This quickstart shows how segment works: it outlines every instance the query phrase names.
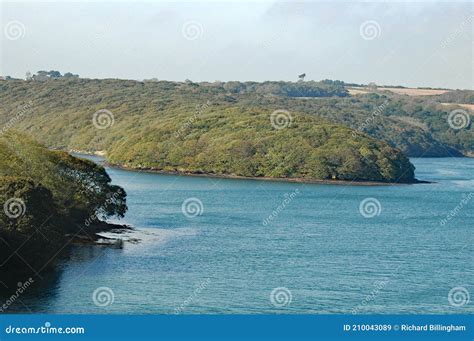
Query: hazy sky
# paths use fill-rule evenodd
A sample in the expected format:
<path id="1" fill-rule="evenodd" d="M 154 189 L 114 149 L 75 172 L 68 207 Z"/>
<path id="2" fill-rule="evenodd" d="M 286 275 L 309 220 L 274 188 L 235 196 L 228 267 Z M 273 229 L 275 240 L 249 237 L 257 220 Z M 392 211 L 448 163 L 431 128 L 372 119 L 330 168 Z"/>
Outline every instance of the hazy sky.
<path id="1" fill-rule="evenodd" d="M 305 72 L 308 79 L 339 79 L 347 82 L 473 89 L 473 33 L 474 15 L 472 2 L 393 2 L 237 1 L 137 2 L 133 1 L 69 2 L 5 2 L 0 0 L 1 47 L 0 74 L 23 78 L 26 71 L 52 70 L 77 73 L 84 77 L 140 79 L 156 77 L 161 80 L 183 80 L 187 78 L 194 81 L 235 80 L 297 80 L 297 75 Z"/>

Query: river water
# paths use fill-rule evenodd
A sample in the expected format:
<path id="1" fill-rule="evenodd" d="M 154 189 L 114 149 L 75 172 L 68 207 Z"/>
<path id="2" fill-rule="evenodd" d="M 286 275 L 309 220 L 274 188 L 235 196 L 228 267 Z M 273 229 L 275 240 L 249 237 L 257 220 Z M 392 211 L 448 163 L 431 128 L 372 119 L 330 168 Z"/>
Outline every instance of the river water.
<path id="1" fill-rule="evenodd" d="M 412 159 L 416 167 L 416 178 L 437 182 L 432 184 L 389 186 L 339 186 L 163 175 L 114 169 L 107 169 L 114 183 L 123 186 L 128 194 L 129 211 L 122 222 L 135 226 L 137 231 L 125 235 L 124 248 L 98 247 L 74 247 L 70 259 L 62 263 L 57 271 L 44 280 L 40 289 L 25 293 L 9 311 L 56 313 L 234 313 L 248 314 L 265 313 L 473 313 L 473 302 L 466 303 L 468 293 L 474 294 L 473 244 L 474 198 L 474 159 L 464 158 Z"/>

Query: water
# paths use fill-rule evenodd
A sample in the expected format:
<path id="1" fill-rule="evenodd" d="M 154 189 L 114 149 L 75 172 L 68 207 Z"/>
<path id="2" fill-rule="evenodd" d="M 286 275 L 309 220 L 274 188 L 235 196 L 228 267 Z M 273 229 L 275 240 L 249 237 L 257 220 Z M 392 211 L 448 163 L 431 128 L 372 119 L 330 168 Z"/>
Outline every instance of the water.
<path id="1" fill-rule="evenodd" d="M 474 191 L 474 159 L 445 159 L 414 159 L 417 178 L 437 182 L 433 184 L 390 186 L 339 186 L 159 175 L 113 169 L 107 169 L 114 182 L 124 187 L 128 194 L 129 210 L 124 221 L 138 228 L 128 237 L 142 239 L 138 244 L 126 242 L 123 249 L 104 247 L 75 247 L 70 260 L 64 262 L 40 289 L 26 292 L 10 311 L 57 313 L 304 313 L 473 313 L 473 302 L 457 307 L 449 303 L 448 294 L 452 288 L 463 287 L 474 296 L 473 275 L 473 214 L 474 197 L 459 209 L 462 198 Z M 359 206 L 365 198 L 376 198 L 380 204 L 379 215 L 369 218 L 362 216 Z M 188 198 L 198 198 L 202 203 L 202 215 L 187 217 L 182 211 L 182 203 Z M 100 287 L 107 287 L 114 298 L 113 303 L 103 307 L 93 304 L 93 292 Z M 276 287 L 283 293 L 272 302 L 271 293 Z M 458 213 L 443 225 L 443 220 L 452 209 Z"/>

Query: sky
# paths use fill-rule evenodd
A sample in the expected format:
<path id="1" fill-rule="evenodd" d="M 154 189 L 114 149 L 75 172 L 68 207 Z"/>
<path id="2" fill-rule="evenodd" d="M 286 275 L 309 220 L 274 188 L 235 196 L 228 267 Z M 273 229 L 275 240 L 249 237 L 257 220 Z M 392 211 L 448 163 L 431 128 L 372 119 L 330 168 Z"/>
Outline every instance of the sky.
<path id="1" fill-rule="evenodd" d="M 296 81 L 299 74 L 306 73 L 306 80 L 337 79 L 351 83 L 397 85 L 416 87 L 435 87 L 473 89 L 473 33 L 474 15 L 472 2 L 442 2 L 380 1 L 376 2 L 336 1 L 329 2 L 315 1 L 144 1 L 75 1 L 37 1 L 33 2 L 0 0 L 0 75 L 24 78 L 27 71 L 54 70 L 77 73 L 82 77 L 101 78 L 143 79 L 209 81 L 254 81 L 279 80 Z"/>

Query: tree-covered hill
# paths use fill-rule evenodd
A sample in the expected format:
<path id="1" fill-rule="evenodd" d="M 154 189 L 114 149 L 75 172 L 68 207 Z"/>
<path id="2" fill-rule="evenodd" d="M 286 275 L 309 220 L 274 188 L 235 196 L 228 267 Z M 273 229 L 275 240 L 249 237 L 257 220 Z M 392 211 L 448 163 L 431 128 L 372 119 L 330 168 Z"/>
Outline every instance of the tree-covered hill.
<path id="1" fill-rule="evenodd" d="M 244 107 L 250 104 L 268 108 L 276 108 L 283 107 L 322 117 L 336 123 L 343 124 L 353 129 L 358 133 L 365 133 L 382 140 L 386 141 L 391 145 L 400 149 L 407 155 L 411 157 L 436 157 L 459 156 L 470 154 L 474 151 L 474 128 L 472 124 L 455 129 L 449 124 L 449 114 L 453 109 L 463 109 L 456 106 L 449 107 L 441 105 L 438 97 L 432 98 L 382 94 L 368 94 L 345 98 L 300 99 L 280 97 L 255 99 L 251 98 L 241 99 L 240 103 Z M 468 111 L 464 110 L 463 116 L 469 115 Z"/>
<path id="2" fill-rule="evenodd" d="M 361 95 L 349 97 L 342 81 L 305 82 L 207 82 L 199 83 L 187 82 L 112 80 L 94 80 L 71 77 L 63 77 L 56 79 L 22 81 L 18 80 L 0 81 L 0 124 L 29 132 L 49 147 L 68 149 L 107 150 L 115 142 L 139 134 L 166 114 L 187 114 L 190 119 L 195 115 L 196 107 L 210 103 L 222 109 L 237 107 L 242 109 L 259 108 L 268 112 L 280 109 L 321 117 L 329 121 L 352 128 L 356 134 L 368 134 L 401 150 L 408 156 L 457 156 L 473 153 L 474 130 L 472 124 L 455 130 L 448 123 L 449 112 L 455 108 L 439 105 L 444 101 L 453 101 L 460 96 L 467 99 L 473 91 L 455 92 L 439 96 L 415 97 L 384 93 Z M 92 114 L 101 109 L 107 109 L 113 113 L 115 126 L 110 129 L 98 130 L 91 125 Z"/>
<path id="3" fill-rule="evenodd" d="M 284 178 L 326 179 L 412 182 L 414 178 L 413 167 L 402 153 L 387 144 L 373 139 L 363 134 L 354 134 L 349 128 L 331 123 L 315 116 L 283 111 L 272 120 L 272 111 L 263 108 L 253 109 L 251 105 L 238 106 L 224 90 L 208 88 L 212 95 L 207 94 L 200 86 L 167 82 L 140 83 L 132 81 L 102 80 L 60 80 L 21 82 L 15 85 L 16 103 L 21 103 L 20 98 L 31 104 L 31 108 L 17 119 L 15 126 L 31 133 L 48 146 L 61 149 L 91 151 L 106 150 L 110 162 L 129 167 L 155 170 L 226 175 Z M 12 90 L 4 88 L 2 92 L 6 91 L 11 94 Z M 13 117 L 4 111 L 4 116 Z M 15 107 L 6 110 L 15 111 Z"/>
<path id="4" fill-rule="evenodd" d="M 273 116 L 261 109 L 248 109 L 215 106 L 211 105 L 203 110 L 193 122 L 189 121 L 189 113 L 193 109 L 182 107 L 162 114 L 159 120 L 149 121 L 147 126 L 125 138 L 110 145 L 108 156 L 110 162 L 128 167 L 185 173 L 231 175 L 253 177 L 356 180 L 403 182 L 412 182 L 414 178 L 414 168 L 403 154 L 386 143 L 375 140 L 365 135 L 353 135 L 350 129 L 307 115 L 283 112 L 276 112 Z M 122 130 L 129 124 L 146 125 L 140 117 L 128 117 L 115 129 Z"/>
<path id="5" fill-rule="evenodd" d="M 34 273 L 42 270 L 54 264 L 54 260 L 66 249 L 73 236 L 95 234 L 95 227 L 102 224 L 100 220 L 113 216 L 122 217 L 127 209 L 125 191 L 120 187 L 111 184 L 111 180 L 103 168 L 89 161 L 75 158 L 63 151 L 50 151 L 21 133 L 6 131 L 0 135 L 0 220 L 0 274 L 3 281 L 14 272 L 30 270 Z"/>

